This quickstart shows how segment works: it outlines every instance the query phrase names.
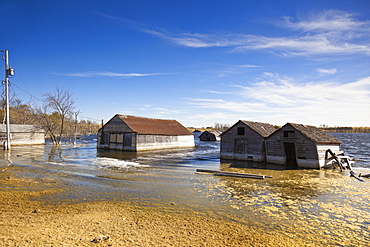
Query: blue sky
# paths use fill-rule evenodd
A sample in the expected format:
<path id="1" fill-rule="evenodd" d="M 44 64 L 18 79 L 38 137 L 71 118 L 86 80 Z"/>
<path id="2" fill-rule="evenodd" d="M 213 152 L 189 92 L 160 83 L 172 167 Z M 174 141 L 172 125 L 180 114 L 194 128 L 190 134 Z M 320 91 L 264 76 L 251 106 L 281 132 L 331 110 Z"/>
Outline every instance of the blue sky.
<path id="1" fill-rule="evenodd" d="M 129 0 L 115 1 L 43 1 L 1 0 L 0 5 L 2 12 L 0 19 L 0 50 L 9 49 L 9 65 L 15 69 L 15 76 L 11 78 L 11 91 L 25 103 L 40 104 L 42 93 L 53 92 L 58 87 L 69 91 L 76 99 L 76 110 L 80 110 L 80 119 L 90 119 L 99 123 L 103 118 L 105 122 L 117 113 L 121 114 L 155 118 L 174 119 L 189 127 L 213 126 L 215 122 L 233 124 L 240 119 L 282 125 L 289 122 L 319 126 L 323 124 L 331 126 L 370 126 L 370 0 L 304 1 L 249 1 L 245 0 L 223 1 Z"/>

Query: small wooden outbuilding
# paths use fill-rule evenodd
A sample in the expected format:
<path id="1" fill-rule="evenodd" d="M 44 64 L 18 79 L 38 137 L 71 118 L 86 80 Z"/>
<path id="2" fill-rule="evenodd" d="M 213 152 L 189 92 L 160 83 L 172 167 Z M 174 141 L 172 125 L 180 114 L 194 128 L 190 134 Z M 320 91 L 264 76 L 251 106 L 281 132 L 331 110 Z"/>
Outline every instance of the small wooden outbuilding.
<path id="1" fill-rule="evenodd" d="M 200 141 L 220 141 L 220 136 L 222 132 L 217 130 L 211 130 L 207 131 L 204 131 L 199 137 Z"/>
<path id="2" fill-rule="evenodd" d="M 267 162 L 288 165 L 292 167 L 311 168 L 318 169 L 324 166 L 325 162 L 325 152 L 329 149 L 335 153 L 339 153 L 341 141 L 321 130 L 313 126 L 291 123 L 284 124 L 284 126 L 277 130 L 268 137 L 266 141 L 267 157 Z"/>
<path id="3" fill-rule="evenodd" d="M 244 160 L 250 161 L 261 162 L 266 161 L 265 143 L 265 139 L 272 133 L 277 129 L 270 124 L 266 123 L 255 122 L 242 120 L 240 120 L 227 130 L 221 134 L 220 153 L 221 158 L 227 159 Z"/>
<path id="4" fill-rule="evenodd" d="M 11 124 L 9 125 L 10 129 L 10 144 L 13 145 L 36 145 L 45 144 L 45 131 L 39 126 L 31 125 Z M 6 125 L 4 124 L 0 124 L 0 140 L 3 146 L 7 139 L 6 130 Z"/>
<path id="5" fill-rule="evenodd" d="M 116 114 L 113 118 L 108 121 L 98 132 L 97 148 L 100 148 L 127 151 L 136 151 L 160 149 L 171 148 L 194 147 L 194 138 L 193 134 L 176 120 L 169 120 L 148 118 Z"/>

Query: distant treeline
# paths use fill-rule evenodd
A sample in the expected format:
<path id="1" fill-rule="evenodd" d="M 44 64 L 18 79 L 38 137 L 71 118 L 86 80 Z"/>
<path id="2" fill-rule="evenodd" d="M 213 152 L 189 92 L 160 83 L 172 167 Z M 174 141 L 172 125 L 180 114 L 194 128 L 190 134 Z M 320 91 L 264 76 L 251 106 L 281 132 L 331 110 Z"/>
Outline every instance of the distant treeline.
<path id="1" fill-rule="evenodd" d="M 326 132 L 339 133 L 370 133 L 370 127 L 320 127 L 320 129 Z"/>
<path id="2" fill-rule="evenodd" d="M 370 127 L 320 127 L 318 128 L 326 132 L 337 133 L 370 133 Z M 188 129 L 193 132 L 194 131 L 200 131 L 202 132 L 206 130 L 208 131 L 213 130 L 217 130 L 224 131 L 230 127 L 231 126 L 225 125 L 218 125 L 216 122 L 215 126 L 209 127 L 205 127 L 199 128 L 189 127 Z M 273 126 L 277 129 L 280 127 L 278 126 Z"/>

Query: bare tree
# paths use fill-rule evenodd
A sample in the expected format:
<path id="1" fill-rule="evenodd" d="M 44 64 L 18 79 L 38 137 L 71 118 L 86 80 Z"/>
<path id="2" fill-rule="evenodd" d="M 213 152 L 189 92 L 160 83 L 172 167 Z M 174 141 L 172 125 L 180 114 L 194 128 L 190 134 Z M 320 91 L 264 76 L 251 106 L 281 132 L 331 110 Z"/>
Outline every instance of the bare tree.
<path id="1" fill-rule="evenodd" d="M 218 130 L 222 132 L 225 131 L 229 128 L 230 128 L 230 124 L 226 124 L 215 122 L 215 124 L 213 128 L 216 130 Z"/>
<path id="2" fill-rule="evenodd" d="M 45 99 L 45 105 L 42 109 L 42 115 L 44 119 L 44 123 L 47 125 L 46 128 L 49 133 L 52 140 L 55 145 L 60 145 L 64 132 L 66 120 L 72 117 L 74 112 L 74 106 L 75 100 L 72 95 L 68 90 L 64 90 L 57 87 L 54 93 L 46 93 L 42 95 Z M 55 133 L 59 131 L 59 136 Z"/>

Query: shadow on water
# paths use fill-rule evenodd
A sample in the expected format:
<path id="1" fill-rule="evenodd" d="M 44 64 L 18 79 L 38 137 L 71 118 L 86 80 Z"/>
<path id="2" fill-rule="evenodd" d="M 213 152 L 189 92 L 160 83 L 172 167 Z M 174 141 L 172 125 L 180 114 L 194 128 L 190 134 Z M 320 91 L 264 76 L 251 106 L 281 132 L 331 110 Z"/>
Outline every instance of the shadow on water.
<path id="1" fill-rule="evenodd" d="M 297 168 L 290 167 L 286 165 L 282 165 L 264 162 L 255 162 L 245 161 L 233 160 L 229 160 L 221 159 L 220 162 L 222 168 L 222 164 L 226 164 L 224 165 L 227 166 L 227 164 L 231 164 L 228 166 L 231 168 L 237 168 L 244 169 L 242 168 L 255 169 L 274 170 L 296 170 Z"/>
<path id="2" fill-rule="evenodd" d="M 47 153 L 48 157 L 47 161 L 50 162 L 54 162 L 61 163 L 65 161 L 62 156 L 63 152 L 63 149 L 59 146 L 52 146 L 50 152 Z"/>

